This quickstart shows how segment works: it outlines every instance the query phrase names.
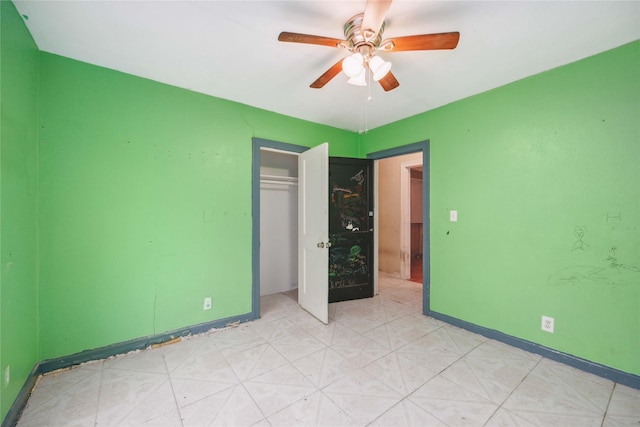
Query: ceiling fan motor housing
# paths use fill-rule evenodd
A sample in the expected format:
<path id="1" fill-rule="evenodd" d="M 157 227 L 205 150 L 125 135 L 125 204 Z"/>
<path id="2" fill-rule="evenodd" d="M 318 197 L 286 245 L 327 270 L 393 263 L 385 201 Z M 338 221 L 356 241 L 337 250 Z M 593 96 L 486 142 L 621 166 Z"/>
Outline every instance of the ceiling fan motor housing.
<path id="1" fill-rule="evenodd" d="M 357 52 L 362 54 L 365 58 L 366 61 L 372 56 L 374 51 L 379 47 L 382 40 L 382 36 L 384 29 L 384 21 L 375 38 L 370 41 L 362 31 L 362 25 L 364 14 L 361 13 L 354 16 L 347 21 L 344 26 L 344 33 L 346 41 L 349 43 L 348 49 L 352 52 Z"/>

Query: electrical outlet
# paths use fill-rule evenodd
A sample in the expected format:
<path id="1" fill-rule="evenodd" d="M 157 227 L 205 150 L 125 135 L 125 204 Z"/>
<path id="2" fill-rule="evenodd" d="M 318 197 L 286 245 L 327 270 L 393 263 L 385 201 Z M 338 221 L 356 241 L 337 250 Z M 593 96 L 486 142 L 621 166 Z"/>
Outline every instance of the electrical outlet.
<path id="1" fill-rule="evenodd" d="M 5 373 L 4 378 L 5 386 L 9 385 L 10 381 L 10 365 L 7 365 L 5 369 Z"/>
<path id="2" fill-rule="evenodd" d="M 551 333 L 555 332 L 554 331 L 554 319 L 550 317 L 546 316 L 542 316 L 541 327 L 542 330 Z"/>
<path id="3" fill-rule="evenodd" d="M 210 310 L 212 307 L 212 300 L 210 297 L 206 297 L 204 300 L 203 310 Z"/>
<path id="4" fill-rule="evenodd" d="M 458 218 L 458 215 L 457 210 L 450 210 L 450 222 L 457 222 Z"/>

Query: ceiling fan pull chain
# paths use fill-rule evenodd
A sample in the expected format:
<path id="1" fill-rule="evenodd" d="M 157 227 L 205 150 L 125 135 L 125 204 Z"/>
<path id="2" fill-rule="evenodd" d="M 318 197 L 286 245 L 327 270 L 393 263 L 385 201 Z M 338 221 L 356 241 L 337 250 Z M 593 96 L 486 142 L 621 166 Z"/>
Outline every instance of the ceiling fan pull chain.
<path id="1" fill-rule="evenodd" d="M 365 134 L 368 130 L 368 105 L 371 98 L 371 73 L 367 71 L 367 81 L 368 79 L 366 91 L 369 93 L 364 94 L 367 96 L 364 100 L 365 124 L 364 128 L 365 130 Z"/>

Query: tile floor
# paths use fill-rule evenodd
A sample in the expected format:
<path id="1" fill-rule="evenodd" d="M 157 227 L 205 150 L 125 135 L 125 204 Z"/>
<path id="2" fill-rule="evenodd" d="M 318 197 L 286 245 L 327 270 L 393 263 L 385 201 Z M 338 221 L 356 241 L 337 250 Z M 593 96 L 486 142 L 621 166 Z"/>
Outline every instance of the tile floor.
<path id="1" fill-rule="evenodd" d="M 99 361 L 41 377 L 17 426 L 41 426 L 290 426 L 294 425 L 353 426 L 640 426 L 640 390 L 632 389 L 423 316 L 421 312 L 421 285 L 383 276 L 379 296 L 369 299 L 330 304 L 330 325 L 323 325 L 297 306 L 295 292 L 262 297 L 262 319 L 186 339 L 174 344 Z"/>

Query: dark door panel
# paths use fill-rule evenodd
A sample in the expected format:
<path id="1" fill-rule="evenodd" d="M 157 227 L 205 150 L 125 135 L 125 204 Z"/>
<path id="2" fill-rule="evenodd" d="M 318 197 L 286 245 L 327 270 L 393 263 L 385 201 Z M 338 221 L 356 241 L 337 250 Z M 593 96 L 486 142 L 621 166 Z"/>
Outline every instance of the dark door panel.
<path id="1" fill-rule="evenodd" d="M 329 229 L 331 246 L 329 250 L 329 302 L 333 302 L 363 298 L 373 297 L 373 275 L 371 270 L 373 265 L 373 201 L 372 160 L 329 157 L 329 187 L 330 191 L 329 216 Z"/>
<path id="2" fill-rule="evenodd" d="M 372 276 L 371 272 L 373 247 L 371 232 L 357 232 L 351 234 L 343 233 L 330 235 L 331 246 L 329 252 L 329 302 L 333 302 L 370 297 L 373 296 Z"/>

